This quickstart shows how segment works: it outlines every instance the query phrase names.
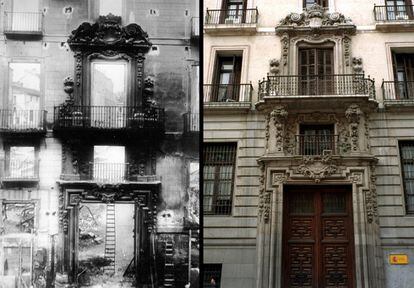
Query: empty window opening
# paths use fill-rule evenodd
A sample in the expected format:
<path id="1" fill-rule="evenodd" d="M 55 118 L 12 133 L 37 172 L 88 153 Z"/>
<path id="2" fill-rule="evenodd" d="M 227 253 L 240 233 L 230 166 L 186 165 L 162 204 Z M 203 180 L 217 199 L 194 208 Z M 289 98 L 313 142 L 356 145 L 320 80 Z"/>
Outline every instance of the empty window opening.
<path id="1" fill-rule="evenodd" d="M 128 166 L 125 162 L 125 146 L 94 146 L 93 165 L 93 176 L 94 180 L 98 182 L 111 183 L 119 183 L 124 181 L 128 167 Z"/>

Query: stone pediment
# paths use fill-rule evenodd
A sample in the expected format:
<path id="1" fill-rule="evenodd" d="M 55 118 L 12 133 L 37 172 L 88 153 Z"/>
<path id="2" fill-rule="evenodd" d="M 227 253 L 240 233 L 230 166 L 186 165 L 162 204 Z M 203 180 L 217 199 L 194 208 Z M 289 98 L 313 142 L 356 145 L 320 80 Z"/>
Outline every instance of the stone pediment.
<path id="1" fill-rule="evenodd" d="M 276 32 L 279 36 L 285 33 L 296 35 L 295 34 L 309 33 L 318 34 L 328 33 L 341 34 L 354 34 L 356 30 L 356 26 L 352 23 L 351 19 L 347 18 L 343 14 L 336 12 L 330 13 L 324 8 L 317 4 L 314 4 L 307 8 L 301 13 L 291 13 L 284 18 L 276 27 Z"/>
<path id="2" fill-rule="evenodd" d="M 121 17 L 115 16 L 110 14 L 106 16 L 100 16 L 97 22 L 92 24 L 88 22 L 82 23 L 77 29 L 73 30 L 68 40 L 68 44 L 72 50 L 103 50 L 103 49 L 107 50 L 139 52 L 146 52 L 152 44 L 150 42 L 148 38 L 148 34 L 138 25 L 134 23 L 123 26 L 121 24 Z"/>

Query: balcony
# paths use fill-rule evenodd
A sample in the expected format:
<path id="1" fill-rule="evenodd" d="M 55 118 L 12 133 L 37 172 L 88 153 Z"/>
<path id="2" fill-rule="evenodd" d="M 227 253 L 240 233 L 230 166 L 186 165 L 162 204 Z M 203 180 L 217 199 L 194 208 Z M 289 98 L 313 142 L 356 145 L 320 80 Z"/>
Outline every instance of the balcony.
<path id="1" fill-rule="evenodd" d="M 383 81 L 381 88 L 382 88 L 383 95 L 384 99 L 384 103 L 390 105 L 397 105 L 414 104 L 414 81 Z"/>
<path id="2" fill-rule="evenodd" d="M 323 135 L 306 135 L 300 134 L 302 135 L 296 135 L 295 143 L 296 143 L 296 155 L 313 156 L 320 156 L 328 154 L 337 155 L 338 153 L 337 149 L 339 136 L 331 134 Z"/>
<path id="3" fill-rule="evenodd" d="M 39 181 L 39 160 L 11 160 L 7 161 L 3 160 L 1 164 L 2 169 L 1 178 L 0 178 L 3 186 L 14 182 L 14 183 L 19 182 L 19 186 L 22 183 L 34 183 Z"/>
<path id="4" fill-rule="evenodd" d="M 46 119 L 47 111 L 39 110 L 10 110 L 4 109 L 0 111 L 0 133 L 4 134 L 7 133 L 40 133 L 38 134 L 46 133 Z"/>
<path id="5" fill-rule="evenodd" d="M 184 119 L 184 134 L 190 134 L 197 133 L 201 130 L 200 129 L 199 113 L 194 113 L 188 112 L 183 115 Z"/>
<path id="6" fill-rule="evenodd" d="M 127 163 L 96 163 L 90 162 L 87 166 L 86 170 L 79 174 L 62 174 L 60 178 L 62 182 L 69 183 L 69 182 L 84 183 L 111 184 L 115 185 L 116 184 L 141 183 L 148 183 L 152 184 L 156 183 L 160 183 L 161 179 L 159 176 L 153 175 L 142 175 L 137 171 L 136 167 Z"/>
<path id="7" fill-rule="evenodd" d="M 4 33 L 8 36 L 15 36 L 24 35 L 36 37 L 42 35 L 43 31 L 43 13 L 39 12 L 5 12 L 4 23 Z"/>
<path id="8" fill-rule="evenodd" d="M 191 37 L 195 39 L 198 39 L 200 35 L 199 17 L 193 17 L 191 20 Z"/>
<path id="9" fill-rule="evenodd" d="M 152 133 L 162 133 L 164 130 L 164 109 L 151 107 L 151 108 L 116 106 L 72 106 L 62 105 L 54 108 L 54 130 L 58 132 L 71 131 L 81 132 L 82 131 L 86 132 L 95 131 L 100 133 L 105 132 L 113 133 L 122 132 L 127 132 L 135 133 L 139 132 Z"/>
<path id="10" fill-rule="evenodd" d="M 220 110 L 222 109 L 249 110 L 251 106 L 251 102 L 253 89 L 251 84 L 204 84 L 203 88 L 203 92 L 204 110 L 209 109 Z"/>
<path id="11" fill-rule="evenodd" d="M 391 5 L 380 6 L 374 5 L 374 15 L 376 22 L 376 29 L 385 32 L 390 32 L 399 31 L 403 32 L 414 31 L 414 18 L 413 9 L 414 5 Z"/>
<path id="12" fill-rule="evenodd" d="M 258 11 L 256 7 L 251 9 L 231 9 L 209 10 L 208 8 L 205 17 L 204 30 L 206 33 L 215 34 L 228 34 L 232 35 L 237 34 L 252 34 L 256 33 L 257 29 L 258 15 Z"/>

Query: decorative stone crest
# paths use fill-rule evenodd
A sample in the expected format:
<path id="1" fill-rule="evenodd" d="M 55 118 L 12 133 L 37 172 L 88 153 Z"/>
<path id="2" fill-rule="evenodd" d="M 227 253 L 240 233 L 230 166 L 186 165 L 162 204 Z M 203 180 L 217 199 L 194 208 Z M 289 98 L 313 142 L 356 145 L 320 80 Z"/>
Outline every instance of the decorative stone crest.
<path id="1" fill-rule="evenodd" d="M 303 13 L 299 14 L 297 13 L 291 13 L 281 20 L 279 24 L 276 28 L 276 31 L 278 34 L 284 31 L 290 30 L 285 26 L 291 26 L 291 29 L 296 27 L 300 28 L 325 29 L 325 28 L 330 29 L 334 27 L 341 29 L 345 32 L 350 33 L 355 33 L 356 27 L 349 18 L 347 18 L 342 14 L 336 12 L 330 13 L 318 4 L 314 4 L 309 7 L 305 9 Z"/>
<path id="2" fill-rule="evenodd" d="M 318 184 L 322 180 L 336 173 L 339 169 L 330 155 L 319 157 L 303 157 L 302 164 L 297 168 L 296 172 L 316 181 L 314 182 Z"/>
<path id="3" fill-rule="evenodd" d="M 126 26 L 125 27 L 121 25 L 121 17 L 110 14 L 107 16 L 100 16 L 97 22 L 93 24 L 86 22 L 82 23 L 77 29 L 73 30 L 68 40 L 68 44 L 72 50 L 77 50 L 86 47 L 89 51 L 91 46 L 98 50 L 103 47 L 106 50 L 113 46 L 117 47 L 116 51 L 123 50 L 129 50 L 136 51 L 143 50 L 147 51 L 151 45 L 148 39 L 147 33 L 138 25 L 134 23 Z"/>
<path id="4" fill-rule="evenodd" d="M 288 113 L 285 109 L 285 107 L 283 106 L 278 106 L 270 113 L 270 117 L 272 118 L 274 124 L 275 130 L 275 144 L 276 152 L 282 152 L 283 150 L 284 129 L 286 118 L 287 120 Z"/>
<path id="5" fill-rule="evenodd" d="M 349 127 L 351 142 L 351 151 L 355 152 L 359 150 L 359 129 L 360 119 L 363 114 L 362 110 L 360 109 L 358 105 L 354 104 L 351 104 L 345 112 L 345 115 L 349 123 Z"/>

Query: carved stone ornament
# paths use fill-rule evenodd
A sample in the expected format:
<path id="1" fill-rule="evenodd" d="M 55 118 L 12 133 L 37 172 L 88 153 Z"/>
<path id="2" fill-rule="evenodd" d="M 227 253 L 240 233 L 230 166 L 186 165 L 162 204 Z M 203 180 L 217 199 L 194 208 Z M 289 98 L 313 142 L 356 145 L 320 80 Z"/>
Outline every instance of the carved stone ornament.
<path id="1" fill-rule="evenodd" d="M 363 114 L 362 110 L 360 109 L 358 105 L 354 104 L 351 104 L 345 112 L 345 115 L 349 123 L 349 127 L 351 143 L 351 150 L 355 152 L 359 150 L 359 129 L 360 119 Z"/>
<path id="2" fill-rule="evenodd" d="M 287 120 L 288 113 L 285 108 L 285 107 L 281 106 L 277 106 L 270 114 L 271 119 L 272 118 L 275 128 L 275 141 L 276 139 L 275 147 L 277 152 L 282 152 L 283 150 L 284 134 L 284 129 L 286 118 Z"/>
<path id="3" fill-rule="evenodd" d="M 269 218 L 270 212 L 270 197 L 269 192 L 266 191 L 265 186 L 265 166 L 263 162 L 259 162 L 260 173 L 259 180 L 260 185 L 259 196 L 259 218 L 264 220 L 263 221 L 267 224 Z"/>
<path id="4" fill-rule="evenodd" d="M 73 30 L 68 40 L 68 44 L 72 50 L 80 50 L 83 48 L 90 50 L 92 46 L 96 49 L 103 48 L 107 51 L 115 51 L 125 50 L 133 52 L 134 51 L 147 51 L 151 45 L 148 39 L 147 33 L 138 25 L 134 23 L 123 26 L 121 24 L 121 17 L 110 14 L 106 16 L 100 16 L 97 22 L 93 24 L 86 22 L 82 23 L 76 30 Z M 110 47 L 116 47 L 113 49 Z"/>
<path id="5" fill-rule="evenodd" d="M 370 188 L 365 195 L 367 219 L 368 223 L 372 223 L 374 222 L 378 224 L 379 223 L 378 216 L 377 194 L 376 189 L 376 176 L 375 165 L 371 165 L 370 174 Z"/>
<path id="6" fill-rule="evenodd" d="M 269 67 L 270 74 L 274 75 L 278 75 L 280 72 L 280 61 L 276 59 L 271 59 L 269 63 L 270 69 Z"/>
<path id="7" fill-rule="evenodd" d="M 329 14 L 328 10 L 319 5 L 316 3 L 305 9 L 303 13 L 300 14 L 296 13 L 291 13 L 281 20 L 276 29 L 277 34 L 280 35 L 285 32 L 293 33 L 296 27 L 304 31 L 307 27 L 311 30 L 318 29 L 322 30 L 326 29 L 328 30 L 332 30 L 332 28 L 341 30 L 346 33 L 351 34 L 355 33 L 356 27 L 349 18 L 347 18 L 342 14 L 335 12 Z"/>
<path id="8" fill-rule="evenodd" d="M 355 74 L 363 74 L 363 69 L 362 58 L 360 57 L 353 57 L 352 60 L 352 67 Z"/>
<path id="9" fill-rule="evenodd" d="M 319 183 L 322 180 L 336 173 L 339 169 L 339 168 L 334 161 L 330 155 L 319 157 L 303 157 L 302 164 L 297 168 L 296 173 L 301 174 L 315 181 L 315 183 Z"/>

